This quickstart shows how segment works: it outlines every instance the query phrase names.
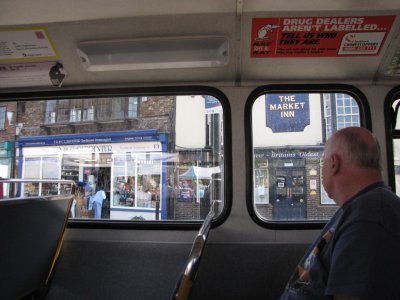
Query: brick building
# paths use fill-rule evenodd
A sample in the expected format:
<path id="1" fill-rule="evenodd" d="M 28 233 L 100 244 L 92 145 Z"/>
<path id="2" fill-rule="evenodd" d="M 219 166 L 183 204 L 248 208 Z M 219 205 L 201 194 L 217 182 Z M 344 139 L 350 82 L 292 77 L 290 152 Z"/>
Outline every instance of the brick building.
<path id="1" fill-rule="evenodd" d="M 58 157 L 52 169 L 60 168 L 60 173 L 45 175 L 65 179 L 70 179 L 87 184 L 105 187 L 110 204 L 108 212 L 103 213 L 102 218 L 123 219 L 159 218 L 168 219 L 199 219 L 207 213 L 208 207 L 196 197 L 187 201 L 181 201 L 177 187 L 180 183 L 180 174 L 184 173 L 194 165 L 207 166 L 213 164 L 212 146 L 178 148 L 176 144 L 176 108 L 177 102 L 175 96 L 149 97 L 111 97 L 75 99 L 42 100 L 18 103 L 17 121 L 19 128 L 17 145 L 21 155 L 17 160 L 20 165 L 18 176 L 26 178 L 29 171 L 30 178 L 37 178 L 48 172 L 43 170 L 41 174 L 33 174 L 30 170 L 39 168 L 28 168 L 28 164 L 33 164 L 33 159 L 41 157 L 36 166 L 50 165 L 49 156 Z M 43 185 L 32 187 L 33 193 L 45 193 L 47 188 Z M 90 148 L 95 149 L 92 153 L 80 154 Z M 158 211 L 157 202 L 161 200 L 161 210 Z M 199 181 L 191 180 L 194 186 L 199 185 Z M 120 150 L 126 149 L 128 141 L 132 150 Z M 122 154 L 117 154 L 122 151 L 129 151 Z M 83 213 L 75 216 L 83 217 Z M 154 153 L 153 148 L 158 148 Z"/>

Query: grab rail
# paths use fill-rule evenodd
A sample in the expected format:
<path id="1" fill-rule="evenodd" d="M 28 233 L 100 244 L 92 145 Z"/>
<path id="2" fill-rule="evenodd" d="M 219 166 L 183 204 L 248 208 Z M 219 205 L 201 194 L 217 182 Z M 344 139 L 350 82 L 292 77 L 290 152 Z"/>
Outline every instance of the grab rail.
<path id="1" fill-rule="evenodd" d="M 185 269 L 178 282 L 173 295 L 172 299 L 177 300 L 184 300 L 188 299 L 194 281 L 196 276 L 200 261 L 206 242 L 211 225 L 212 220 L 216 213 L 216 209 L 217 203 L 222 201 L 212 200 L 210 210 L 194 240 L 192 248 L 188 258 L 185 265 Z"/>
<path id="2" fill-rule="evenodd" d="M 55 184 L 66 185 L 70 185 L 70 189 L 67 193 L 63 194 L 47 195 L 42 195 L 26 196 L 22 195 L 17 197 L 11 197 L 6 199 L 18 199 L 23 198 L 25 199 L 41 197 L 42 198 L 51 198 L 59 196 L 73 195 L 75 193 L 76 185 L 75 181 L 71 180 L 57 179 L 32 179 L 10 178 L 0 178 L 0 190 L 4 192 L 4 188 L 3 185 L 5 183 L 13 184 L 30 183 L 46 183 Z M 1 195 L 0 199 L 4 197 Z"/>

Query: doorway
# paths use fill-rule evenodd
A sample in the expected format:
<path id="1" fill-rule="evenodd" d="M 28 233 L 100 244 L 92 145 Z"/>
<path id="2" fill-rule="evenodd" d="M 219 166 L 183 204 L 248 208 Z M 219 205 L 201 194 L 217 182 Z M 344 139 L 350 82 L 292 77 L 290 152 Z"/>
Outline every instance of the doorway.
<path id="1" fill-rule="evenodd" d="M 275 174 L 272 174 L 270 184 L 273 188 L 271 190 L 271 197 L 273 205 L 273 219 L 281 220 L 306 219 L 306 191 L 305 168 L 301 167 L 284 167 L 282 168 L 275 168 Z"/>

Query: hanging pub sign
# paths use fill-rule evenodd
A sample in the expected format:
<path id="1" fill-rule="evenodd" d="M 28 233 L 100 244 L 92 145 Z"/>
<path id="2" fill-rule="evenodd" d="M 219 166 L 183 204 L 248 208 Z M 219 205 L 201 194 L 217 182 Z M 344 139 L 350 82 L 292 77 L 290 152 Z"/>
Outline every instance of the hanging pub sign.
<path id="1" fill-rule="evenodd" d="M 309 95 L 305 93 L 299 94 L 269 94 L 265 96 L 266 120 L 266 127 L 271 128 L 272 132 L 276 133 L 281 132 L 302 132 L 306 126 L 310 124 Z"/>

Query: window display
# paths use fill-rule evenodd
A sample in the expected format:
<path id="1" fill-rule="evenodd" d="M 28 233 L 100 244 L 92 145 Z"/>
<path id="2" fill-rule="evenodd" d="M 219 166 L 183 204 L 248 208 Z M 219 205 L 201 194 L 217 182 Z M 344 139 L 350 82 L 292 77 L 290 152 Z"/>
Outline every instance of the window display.
<path id="1" fill-rule="evenodd" d="M 162 164 L 161 155 L 156 153 L 148 154 L 140 154 L 127 153 L 125 154 L 118 154 L 113 156 L 113 196 L 112 207 L 120 207 L 155 208 L 157 200 L 159 202 L 161 198 L 160 182 L 161 180 Z"/>

